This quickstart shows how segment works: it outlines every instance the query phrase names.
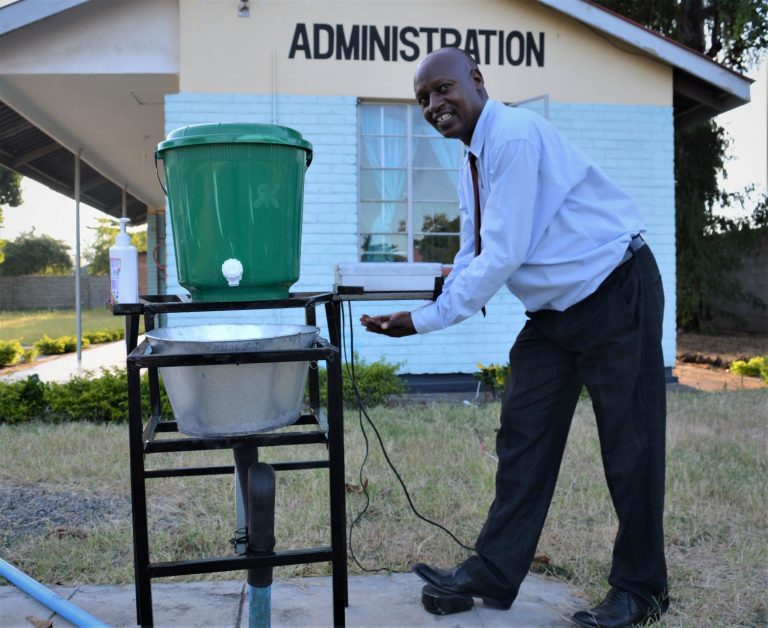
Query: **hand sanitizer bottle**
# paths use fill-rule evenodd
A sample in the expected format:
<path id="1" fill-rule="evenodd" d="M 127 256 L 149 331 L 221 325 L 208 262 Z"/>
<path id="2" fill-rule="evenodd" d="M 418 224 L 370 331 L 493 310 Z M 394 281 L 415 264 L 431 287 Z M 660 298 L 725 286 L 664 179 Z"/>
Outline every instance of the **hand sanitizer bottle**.
<path id="1" fill-rule="evenodd" d="M 110 268 L 110 302 L 114 304 L 138 303 L 138 258 L 137 249 L 131 244 L 129 235 L 126 231 L 126 224 L 131 220 L 127 218 L 120 218 L 120 231 L 116 237 L 115 245 L 109 248 Z"/>

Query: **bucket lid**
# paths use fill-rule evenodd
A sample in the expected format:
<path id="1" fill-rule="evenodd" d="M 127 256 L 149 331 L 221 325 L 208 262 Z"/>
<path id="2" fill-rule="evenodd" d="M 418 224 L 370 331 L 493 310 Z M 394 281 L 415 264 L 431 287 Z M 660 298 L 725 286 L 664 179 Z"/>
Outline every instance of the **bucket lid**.
<path id="1" fill-rule="evenodd" d="M 266 124 L 244 123 L 208 123 L 181 127 L 170 132 L 164 141 L 160 142 L 157 147 L 158 154 L 167 149 L 193 145 L 242 143 L 271 144 L 293 146 L 307 151 L 311 157 L 312 145 L 297 131 L 288 127 Z"/>

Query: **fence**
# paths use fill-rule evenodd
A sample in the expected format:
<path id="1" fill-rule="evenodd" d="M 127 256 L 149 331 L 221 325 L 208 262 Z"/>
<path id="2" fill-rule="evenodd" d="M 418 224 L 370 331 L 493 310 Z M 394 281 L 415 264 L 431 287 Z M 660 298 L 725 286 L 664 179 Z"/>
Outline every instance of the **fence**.
<path id="1" fill-rule="evenodd" d="M 33 309 L 75 308 L 75 279 L 74 274 L 67 276 L 0 276 L 0 308 L 5 310 L 35 308 Z M 109 297 L 109 276 L 92 276 L 81 274 L 80 290 L 82 307 L 87 309 L 104 307 Z"/>
<path id="2" fill-rule="evenodd" d="M 733 275 L 733 281 L 739 283 L 744 291 L 756 295 L 768 305 L 768 234 L 765 234 L 756 252 L 744 259 L 743 267 Z M 744 321 L 744 325 L 729 319 L 719 319 L 714 322 L 716 331 L 742 331 L 754 333 L 768 333 L 768 309 L 754 308 L 745 303 L 731 303 L 723 306 Z"/>

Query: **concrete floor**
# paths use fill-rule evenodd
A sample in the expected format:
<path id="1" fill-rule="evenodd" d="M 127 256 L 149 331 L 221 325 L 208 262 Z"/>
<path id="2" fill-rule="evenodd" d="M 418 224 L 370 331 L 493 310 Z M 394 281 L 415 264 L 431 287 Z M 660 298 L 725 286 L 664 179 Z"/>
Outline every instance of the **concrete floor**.
<path id="1" fill-rule="evenodd" d="M 570 616 L 576 610 L 587 607 L 586 602 L 575 598 L 564 583 L 532 575 L 523 582 L 519 596 L 509 611 L 500 611 L 484 607 L 478 599 L 472 611 L 446 616 L 431 615 L 424 610 L 420 602 L 421 581 L 413 574 L 354 576 L 349 579 L 349 606 L 346 611 L 346 622 L 349 627 L 419 627 L 426 626 L 463 627 L 494 627 L 507 626 L 531 628 L 571 626 Z M 241 580 L 188 583 L 152 583 L 155 626 L 179 628 L 239 628 L 248 626 L 246 588 Z M 273 583 L 271 620 L 273 628 L 294 627 L 320 627 L 333 625 L 330 577 L 277 580 Z M 134 586 L 85 585 L 78 587 L 50 587 L 56 593 L 110 626 L 119 627 L 136 625 Z M 31 628 L 34 620 L 52 620 L 55 628 L 69 627 L 73 625 L 13 586 L 2 586 L 0 590 L 0 626 L 7 628 Z"/>

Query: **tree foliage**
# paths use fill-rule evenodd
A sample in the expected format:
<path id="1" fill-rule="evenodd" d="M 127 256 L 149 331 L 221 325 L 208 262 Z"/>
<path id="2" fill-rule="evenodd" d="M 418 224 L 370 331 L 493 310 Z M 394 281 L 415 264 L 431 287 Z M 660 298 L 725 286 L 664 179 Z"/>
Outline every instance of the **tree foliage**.
<path id="1" fill-rule="evenodd" d="M 757 233 L 768 228 L 763 199 L 759 201 L 751 216 L 737 219 L 728 219 L 715 213 L 715 206 L 726 207 L 745 202 L 745 194 L 726 194 L 719 188 L 718 180 L 726 177 L 728 139 L 723 129 L 712 119 L 688 127 L 675 129 L 675 185 L 677 256 L 677 321 L 679 329 L 709 331 L 715 316 L 730 315 L 723 305 L 731 301 L 746 301 L 761 307 L 762 301 L 733 283 L 732 272 L 740 268 L 742 259 L 758 242 Z M 669 37 L 735 70 L 744 71 L 759 61 L 768 49 L 768 0 L 598 0 L 600 4 Z"/>
<path id="2" fill-rule="evenodd" d="M 36 235 L 34 228 L 27 232 L 23 232 L 16 239 L 5 244 L 5 259 L 0 266 L 0 274 L 8 276 L 29 275 L 58 275 L 67 274 L 73 270 L 73 263 L 69 253 L 69 245 L 48 235 Z"/>
<path id="3" fill-rule="evenodd" d="M 88 227 L 95 232 L 96 237 L 93 244 L 85 251 L 84 256 L 89 264 L 89 275 L 109 275 L 109 248 L 115 244 L 115 239 L 119 231 L 119 223 L 110 218 L 100 218 L 96 227 Z M 145 227 L 137 230 L 130 230 L 131 242 L 139 252 L 147 252 L 147 232 Z"/>
<path id="4" fill-rule="evenodd" d="M 0 206 L 7 205 L 11 207 L 18 207 L 22 202 L 22 195 L 20 186 L 22 177 L 16 173 L 1 166 L 0 167 Z M 2 215 L 0 212 L 0 224 L 2 221 Z"/>
<path id="5" fill-rule="evenodd" d="M 0 229 L 3 224 L 3 206 L 18 207 L 22 202 L 22 195 L 20 186 L 22 177 L 16 173 L 1 166 L 0 167 Z M 0 264 L 2 264 L 4 257 L 4 247 L 6 242 L 0 237 Z"/>

